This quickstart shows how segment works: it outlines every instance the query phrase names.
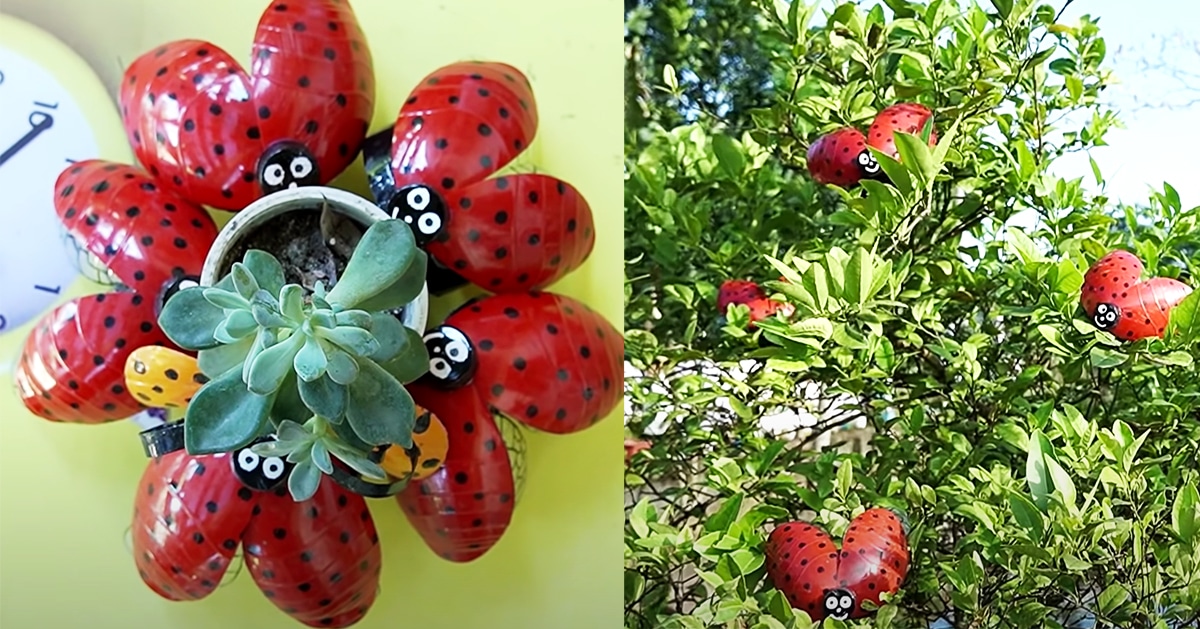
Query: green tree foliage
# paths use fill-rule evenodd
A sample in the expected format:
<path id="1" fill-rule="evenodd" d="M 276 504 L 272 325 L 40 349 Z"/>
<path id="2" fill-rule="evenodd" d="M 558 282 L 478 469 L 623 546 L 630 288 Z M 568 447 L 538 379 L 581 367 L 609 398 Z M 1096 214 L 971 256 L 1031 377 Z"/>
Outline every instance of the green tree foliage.
<path id="1" fill-rule="evenodd" d="M 1104 68 L 1106 48 L 1094 17 L 1063 23 L 1061 7 L 1020 0 L 844 3 L 824 17 L 800 0 L 741 4 L 763 28 L 748 34 L 767 58 L 756 76 L 774 77 L 759 103 L 687 119 L 685 100 L 639 98 L 634 105 L 649 112 L 628 145 L 626 190 L 627 358 L 642 374 L 626 380 L 629 432 L 640 439 L 652 422 L 668 426 L 629 464 L 626 540 L 627 627 L 810 627 L 807 615 L 791 609 L 766 578 L 762 550 L 771 524 L 790 519 L 813 520 L 837 535 L 866 506 L 890 506 L 907 516 L 913 562 L 902 592 L 861 627 L 953 627 L 1195 627 L 1200 613 L 1200 455 L 1199 293 L 1176 308 L 1166 338 L 1124 343 L 1090 325 L 1079 311 L 1079 292 L 1087 266 L 1112 248 L 1128 248 L 1144 260 L 1148 274 L 1190 279 L 1200 261 L 1195 235 L 1200 208 L 1185 209 L 1169 184 L 1136 208 L 1107 200 L 1099 167 L 1085 178 L 1064 178 L 1051 166 L 1062 155 L 1098 146 L 1118 120 L 1099 98 L 1111 78 Z M 865 128 L 877 111 L 902 99 L 933 108 L 940 142 L 930 149 L 917 137 L 901 138 L 901 163 L 883 161 L 893 184 L 869 182 L 848 191 L 816 185 L 804 171 L 804 149 L 822 134 L 845 124 Z M 824 407 L 816 433 L 863 420 L 874 432 L 866 452 L 807 448 L 813 434 L 779 436 L 760 430 L 759 419 L 777 409 Z M 796 312 L 749 327 L 745 307 L 716 312 L 716 287 L 729 278 L 754 278 Z M 631 60 L 650 94 L 679 94 L 678 74 L 694 60 L 673 43 Z M 709 2 L 671 1 L 662 10 L 702 12 Z M 1038 217 L 1035 229 L 1005 228 L 1018 212 Z M 696 73 L 723 89 L 727 75 Z M 961 248 L 966 233 L 981 244 Z"/>

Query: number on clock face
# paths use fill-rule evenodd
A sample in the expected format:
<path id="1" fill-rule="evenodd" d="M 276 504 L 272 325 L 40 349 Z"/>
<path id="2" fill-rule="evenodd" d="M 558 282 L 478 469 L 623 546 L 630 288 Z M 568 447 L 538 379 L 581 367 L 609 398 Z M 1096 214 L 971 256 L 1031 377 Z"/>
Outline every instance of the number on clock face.
<path id="1" fill-rule="evenodd" d="M 76 280 L 81 269 L 90 279 L 112 284 L 112 279 L 102 265 L 83 250 L 63 230 L 55 212 L 53 191 L 58 175 L 75 160 L 99 156 L 98 144 L 78 103 L 54 76 L 35 61 L 7 48 L 0 41 L 0 188 L 7 198 L 0 208 L 0 335 L 11 331 L 42 314 L 58 300 L 62 292 Z"/>

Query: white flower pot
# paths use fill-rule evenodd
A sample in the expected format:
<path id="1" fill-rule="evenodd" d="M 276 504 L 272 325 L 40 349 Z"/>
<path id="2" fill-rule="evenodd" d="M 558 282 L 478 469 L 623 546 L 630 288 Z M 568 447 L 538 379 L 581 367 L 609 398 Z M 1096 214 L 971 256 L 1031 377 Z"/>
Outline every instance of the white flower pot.
<path id="1" fill-rule="evenodd" d="M 390 217 L 370 201 L 349 192 L 329 187 L 311 186 L 284 190 L 262 197 L 236 214 L 220 232 L 205 260 L 199 283 L 204 286 L 214 285 L 220 278 L 217 273 L 227 265 L 226 258 L 241 240 L 267 221 L 287 212 L 316 209 L 325 204 L 365 227 Z M 426 285 L 415 300 L 402 308 L 401 319 L 406 326 L 421 334 L 425 332 L 428 313 L 428 288 Z"/>

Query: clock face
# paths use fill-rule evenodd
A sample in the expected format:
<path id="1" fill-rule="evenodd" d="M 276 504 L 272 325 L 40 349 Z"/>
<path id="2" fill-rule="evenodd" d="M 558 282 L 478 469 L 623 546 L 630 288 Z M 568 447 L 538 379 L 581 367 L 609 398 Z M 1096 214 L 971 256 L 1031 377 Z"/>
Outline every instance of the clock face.
<path id="1" fill-rule="evenodd" d="M 0 204 L 0 336 L 39 316 L 50 307 L 78 276 L 78 269 L 90 266 L 87 259 L 78 259 L 77 249 L 61 228 L 55 212 L 53 194 L 58 175 L 74 161 L 95 157 L 99 152 L 96 140 L 78 104 L 50 72 L 31 59 L 0 44 L 0 187 L 5 197 Z"/>

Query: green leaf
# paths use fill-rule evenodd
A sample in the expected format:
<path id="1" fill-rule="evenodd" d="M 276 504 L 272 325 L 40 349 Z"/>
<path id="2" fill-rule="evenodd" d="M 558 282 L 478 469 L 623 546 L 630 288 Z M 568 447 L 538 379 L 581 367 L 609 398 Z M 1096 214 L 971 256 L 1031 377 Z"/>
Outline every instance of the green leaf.
<path id="1" fill-rule="evenodd" d="M 251 345 L 249 350 L 242 363 L 242 377 L 243 381 L 248 381 L 251 367 L 253 366 L 255 358 L 264 350 L 275 345 L 277 336 L 273 330 L 266 328 L 260 328 Z"/>
<path id="2" fill-rule="evenodd" d="M 844 293 L 846 301 L 854 305 L 861 305 L 869 298 L 870 290 L 874 281 L 874 255 L 862 247 L 855 251 L 846 267 L 844 281 L 845 288 Z"/>
<path id="3" fill-rule="evenodd" d="M 280 289 L 279 295 L 280 309 L 282 314 L 297 323 L 303 322 L 306 318 L 304 310 L 303 300 L 304 292 L 301 286 L 293 284 L 289 284 Z"/>
<path id="4" fill-rule="evenodd" d="M 219 345 L 213 348 L 199 351 L 197 355 L 198 366 L 202 372 L 210 378 L 214 378 L 223 374 L 228 370 L 240 367 L 248 354 L 256 339 L 248 337 L 233 344 Z"/>
<path id="5" fill-rule="evenodd" d="M 738 517 L 745 494 L 739 492 L 726 499 L 718 510 L 706 520 L 704 527 L 705 531 L 726 531 L 730 526 Z"/>
<path id="6" fill-rule="evenodd" d="M 292 372 L 294 358 L 303 346 L 305 341 L 306 335 L 299 333 L 294 333 L 287 339 L 260 352 L 253 358 L 246 379 L 246 383 L 250 391 L 263 395 L 271 393 L 279 389 L 287 375 Z"/>
<path id="7" fill-rule="evenodd" d="M 1033 503 L 1043 512 L 1047 510 L 1049 496 L 1052 490 L 1051 482 L 1043 454 L 1043 448 L 1048 449 L 1048 441 L 1040 430 L 1031 433 L 1026 466 L 1026 481 L 1031 493 Z"/>
<path id="8" fill-rule="evenodd" d="M 334 321 L 336 325 L 343 325 L 359 327 L 368 330 L 373 330 L 373 319 L 372 314 L 364 310 L 344 310 L 335 314 Z M 375 313 L 383 316 L 386 313 Z M 394 319 L 391 315 L 386 315 Z"/>
<path id="9" fill-rule="evenodd" d="M 301 461 L 293 468 L 288 479 L 288 488 L 291 495 L 296 502 L 302 502 L 308 500 L 314 496 L 323 478 L 320 469 L 310 459 Z"/>
<path id="10" fill-rule="evenodd" d="M 361 302 L 357 307 L 369 311 L 381 311 L 397 309 L 410 303 L 417 298 L 425 286 L 425 281 L 427 274 L 428 256 L 423 252 L 418 252 L 412 263 L 401 277 L 391 285 L 376 295 Z"/>
<path id="11" fill-rule="evenodd" d="M 836 478 L 836 486 L 838 495 L 843 496 L 848 496 L 854 479 L 854 468 L 852 459 L 845 458 L 838 467 Z"/>
<path id="12" fill-rule="evenodd" d="M 245 446 L 256 438 L 268 424 L 268 415 L 274 401 L 274 395 L 259 395 L 249 391 L 236 370 L 230 370 L 201 387 L 187 407 L 184 424 L 185 442 L 188 454 L 199 455 L 229 452 Z"/>
<path id="13" fill-rule="evenodd" d="M 1008 494 L 1009 505 L 1015 519 L 1026 531 L 1034 543 L 1040 544 L 1043 540 L 1044 530 L 1044 520 L 1040 511 L 1030 500 L 1020 493 L 1011 490 Z"/>
<path id="14" fill-rule="evenodd" d="M 1043 258 L 1037 250 L 1035 243 L 1020 229 L 1011 226 L 1006 229 L 1006 249 L 1018 257 L 1023 264 L 1028 265 L 1041 261 Z"/>
<path id="15" fill-rule="evenodd" d="M 325 474 L 333 474 L 333 464 L 328 450 L 322 441 L 317 441 L 312 446 L 310 455 L 315 466 Z"/>
<path id="16" fill-rule="evenodd" d="M 232 266 L 230 276 L 232 277 L 235 289 L 240 296 L 247 300 L 249 300 L 261 289 L 250 270 L 242 262 L 235 262 Z"/>
<path id="17" fill-rule="evenodd" d="M 870 146 L 869 149 L 894 187 L 902 194 L 906 196 L 910 195 L 914 189 L 911 175 L 908 169 L 900 162 L 888 155 Z"/>
<path id="18" fill-rule="evenodd" d="M 213 337 L 213 332 L 225 319 L 225 314 L 223 309 L 210 303 L 205 296 L 206 287 L 195 286 L 175 293 L 165 304 L 158 318 L 159 325 L 169 339 L 181 348 L 192 350 L 203 350 L 216 347 L 221 344 Z"/>
<path id="19" fill-rule="evenodd" d="M 717 134 L 712 137 L 712 146 L 718 162 L 727 175 L 731 177 L 741 177 L 745 167 L 745 159 L 740 148 L 733 139 L 723 134 Z"/>
<path id="20" fill-rule="evenodd" d="M 1099 369 L 1105 369 L 1118 366 L 1126 362 L 1129 357 L 1127 354 L 1097 346 L 1093 346 L 1090 352 L 1090 359 L 1093 366 Z"/>
<path id="21" fill-rule="evenodd" d="M 1104 615 L 1109 615 L 1126 603 L 1129 599 L 1129 592 L 1120 583 L 1113 583 L 1102 592 L 1097 599 L 1100 613 Z"/>
<path id="22" fill-rule="evenodd" d="M 910 171 L 918 175 L 926 188 L 933 181 L 938 169 L 934 163 L 928 143 L 915 135 L 898 131 L 894 132 L 896 147 L 900 155 L 900 160 Z"/>
<path id="23" fill-rule="evenodd" d="M 320 378 L 324 375 L 328 363 L 326 354 L 318 340 L 312 336 L 304 335 L 304 343 L 293 359 L 293 367 L 302 381 L 311 382 Z"/>
<path id="24" fill-rule="evenodd" d="M 378 463 L 374 462 L 340 442 L 328 441 L 326 445 L 332 455 L 341 460 L 363 477 L 371 479 L 385 479 L 389 476 Z"/>
<path id="25" fill-rule="evenodd" d="M 1195 539 L 1197 528 L 1197 507 L 1200 503 L 1200 496 L 1197 491 L 1196 485 L 1192 482 L 1188 482 L 1176 494 L 1172 509 L 1172 528 L 1183 542 L 1190 547 Z"/>
<path id="26" fill-rule="evenodd" d="M 1054 488 L 1061 494 L 1064 503 L 1070 510 L 1075 508 L 1077 496 L 1075 486 L 1069 474 L 1054 457 L 1050 452 L 1043 452 L 1045 459 L 1045 464 Z"/>
<path id="27" fill-rule="evenodd" d="M 293 371 L 289 371 L 283 384 L 275 395 L 275 401 L 271 410 L 271 416 L 274 422 L 286 422 L 291 421 L 302 422 L 308 420 L 312 415 L 312 411 L 305 404 L 300 395 L 298 388 L 299 379 Z M 279 432 L 280 438 L 283 438 L 283 434 Z"/>
<path id="28" fill-rule="evenodd" d="M 347 400 L 347 391 L 346 387 L 335 382 L 326 374 L 312 381 L 298 380 L 298 387 L 299 395 L 305 406 L 315 414 L 328 418 L 335 419 L 341 418 L 345 411 Z"/>
<path id="29" fill-rule="evenodd" d="M 250 304 L 249 299 L 240 295 L 239 293 L 217 287 L 198 287 L 203 293 L 204 299 L 208 301 L 211 305 L 224 309 L 250 309 Z"/>
<path id="30" fill-rule="evenodd" d="M 379 349 L 370 356 L 371 359 L 381 364 L 391 360 L 404 351 L 411 338 L 406 327 L 398 318 L 387 312 L 380 312 L 372 314 L 369 320 L 371 333 L 379 345 Z"/>
<path id="31" fill-rule="evenodd" d="M 317 336 L 358 357 L 369 357 L 380 351 L 381 345 L 370 332 L 361 328 L 350 326 L 341 326 L 331 329 L 316 329 Z"/>
<path id="32" fill-rule="evenodd" d="M 348 385 L 356 379 L 359 373 L 359 362 L 348 353 L 334 346 L 330 345 L 325 347 L 328 364 L 326 368 L 327 373 L 334 382 L 343 385 Z"/>
<path id="33" fill-rule="evenodd" d="M 408 338 L 403 350 L 389 361 L 379 364 L 382 368 L 403 384 L 407 384 L 416 380 L 427 373 L 429 369 L 429 356 L 425 345 L 420 334 L 415 331 L 405 327 L 405 332 Z"/>
<path id="34" fill-rule="evenodd" d="M 401 383 L 371 360 L 360 362 L 360 373 L 349 386 L 349 397 L 346 407 L 346 418 L 356 434 L 364 441 L 372 445 L 395 444 L 405 448 L 412 447 L 412 433 L 415 422 L 415 405 L 411 397 Z"/>
<path id="35" fill-rule="evenodd" d="M 278 295 L 285 282 L 284 270 L 276 258 L 263 250 L 251 249 L 245 255 L 242 262 L 252 275 L 258 286 L 272 295 Z"/>
<path id="36" fill-rule="evenodd" d="M 1185 343 L 1190 343 L 1200 338 L 1200 292 L 1192 292 L 1170 311 L 1168 329 L 1166 336 L 1169 340 Z"/>
<path id="37" fill-rule="evenodd" d="M 386 219 L 372 224 L 362 236 L 341 277 L 325 297 L 325 301 L 338 304 L 345 309 L 352 309 L 390 286 L 401 278 L 422 252 L 417 249 L 412 230 L 404 221 L 397 219 Z"/>
<path id="38" fill-rule="evenodd" d="M 230 312 L 213 333 L 214 338 L 226 344 L 235 343 L 242 339 L 249 337 L 256 332 L 259 326 L 255 318 L 251 312 L 246 310 L 236 310 Z"/>

